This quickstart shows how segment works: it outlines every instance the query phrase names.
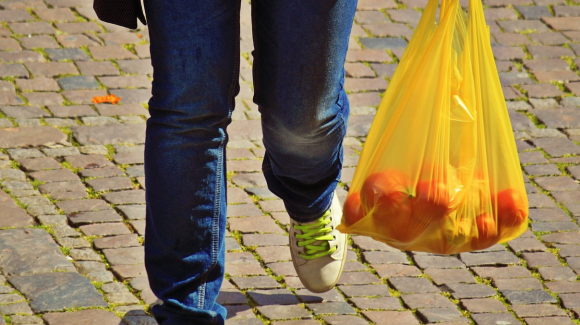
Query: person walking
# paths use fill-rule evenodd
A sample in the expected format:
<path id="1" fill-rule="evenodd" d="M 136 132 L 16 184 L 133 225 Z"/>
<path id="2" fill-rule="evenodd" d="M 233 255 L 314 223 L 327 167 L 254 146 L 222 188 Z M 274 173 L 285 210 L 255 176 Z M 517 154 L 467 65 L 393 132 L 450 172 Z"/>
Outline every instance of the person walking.
<path id="1" fill-rule="evenodd" d="M 146 203 L 145 263 L 151 288 L 163 303 L 152 307 L 152 314 L 161 325 L 196 325 L 225 324 L 227 310 L 216 301 L 224 277 L 226 216 L 226 158 L 227 132 L 239 87 L 240 33 L 240 0 L 143 0 L 150 37 L 153 78 L 145 147 Z M 349 104 L 344 87 L 344 65 L 350 33 L 356 9 L 356 0 L 252 0 L 254 102 L 258 105 L 261 116 L 265 152 L 262 169 L 270 190 L 282 199 L 290 218 L 289 245 L 296 272 L 306 288 L 314 292 L 326 292 L 336 284 L 344 266 L 347 238 L 336 230 L 343 214 L 335 190 L 341 173 L 344 137 L 349 113 Z M 139 0 L 94 0 L 94 8 L 101 20 L 135 29 L 137 18 L 146 23 Z"/>

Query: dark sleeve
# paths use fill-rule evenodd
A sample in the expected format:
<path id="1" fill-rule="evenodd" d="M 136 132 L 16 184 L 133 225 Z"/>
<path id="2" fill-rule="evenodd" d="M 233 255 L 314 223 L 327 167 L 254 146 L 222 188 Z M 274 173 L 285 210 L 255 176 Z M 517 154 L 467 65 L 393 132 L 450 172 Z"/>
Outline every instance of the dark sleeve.
<path id="1" fill-rule="evenodd" d="M 106 22 L 122 26 L 128 28 L 133 29 L 137 29 L 137 19 L 139 19 L 144 25 L 146 22 L 141 5 L 141 0 L 94 0 L 93 7 L 99 19 Z"/>

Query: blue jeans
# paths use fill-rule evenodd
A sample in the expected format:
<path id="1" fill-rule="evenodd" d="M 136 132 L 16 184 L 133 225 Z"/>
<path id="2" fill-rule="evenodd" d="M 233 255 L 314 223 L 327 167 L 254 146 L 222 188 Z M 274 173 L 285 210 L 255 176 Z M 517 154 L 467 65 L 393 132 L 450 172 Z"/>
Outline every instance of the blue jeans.
<path id="1" fill-rule="evenodd" d="M 224 274 L 226 214 L 226 186 L 225 149 L 228 138 L 226 128 L 230 121 L 236 95 L 239 91 L 239 22 L 240 0 L 145 0 L 145 8 L 148 18 L 154 79 L 149 109 L 151 116 L 147 124 L 145 159 L 147 214 L 145 249 L 145 262 L 152 290 L 164 303 L 153 307 L 153 313 L 161 325 L 224 324 L 227 310 L 216 302 Z M 270 190 L 283 200 L 291 217 L 298 221 L 310 221 L 320 217 L 329 206 L 340 175 L 342 164 L 342 142 L 345 135 L 349 106 L 344 87 L 344 63 L 357 0 L 252 0 L 254 52 L 254 99 L 262 115 L 263 139 L 266 152 L 262 167 Z"/>

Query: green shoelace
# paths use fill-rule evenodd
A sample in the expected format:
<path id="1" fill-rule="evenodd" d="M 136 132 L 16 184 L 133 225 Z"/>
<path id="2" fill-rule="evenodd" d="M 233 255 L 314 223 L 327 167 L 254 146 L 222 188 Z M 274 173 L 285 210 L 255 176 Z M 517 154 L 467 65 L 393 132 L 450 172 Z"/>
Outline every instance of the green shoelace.
<path id="1" fill-rule="evenodd" d="M 327 225 L 331 222 L 330 218 L 326 218 L 330 215 L 330 210 L 312 224 L 306 225 L 294 225 L 295 229 L 300 230 L 303 234 L 296 234 L 296 238 L 301 239 L 297 242 L 299 247 L 306 247 L 306 254 L 298 254 L 303 258 L 309 260 L 332 254 L 338 248 L 334 247 L 330 248 L 328 240 L 334 240 L 334 236 L 329 233 L 334 229 Z"/>

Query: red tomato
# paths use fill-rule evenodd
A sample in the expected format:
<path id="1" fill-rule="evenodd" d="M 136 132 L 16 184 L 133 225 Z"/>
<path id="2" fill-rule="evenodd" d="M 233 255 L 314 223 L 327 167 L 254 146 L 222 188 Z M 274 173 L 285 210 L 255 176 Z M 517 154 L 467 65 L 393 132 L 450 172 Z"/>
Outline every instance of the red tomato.
<path id="1" fill-rule="evenodd" d="M 449 202 L 450 204 L 448 188 L 445 183 L 432 180 L 428 180 L 426 181 L 422 181 L 417 184 L 416 191 L 416 198 L 413 205 L 413 218 L 420 222 L 435 222 L 441 220 L 446 216 L 449 210 Z"/>
<path id="2" fill-rule="evenodd" d="M 382 227 L 379 231 L 388 237 L 394 240 L 405 243 L 414 240 L 423 230 L 413 224 L 411 219 L 412 209 L 412 198 L 409 194 L 409 182 L 405 176 L 399 172 L 391 170 L 381 172 L 371 175 L 366 179 L 362 187 L 361 194 L 362 205 L 365 213 L 372 212 L 372 217 L 376 224 Z"/>
<path id="3" fill-rule="evenodd" d="M 364 217 L 363 209 L 360 203 L 360 192 L 356 192 L 348 196 L 345 201 L 343 209 L 343 214 L 345 222 L 348 226 L 353 225 Z"/>
<path id="4" fill-rule="evenodd" d="M 473 250 L 478 250 L 487 248 L 492 246 L 497 243 L 500 239 L 498 235 L 499 234 L 495 220 L 493 215 L 485 213 L 476 217 L 476 222 L 478 230 L 478 237 L 474 237 L 471 242 Z"/>
<path id="5" fill-rule="evenodd" d="M 497 196 L 497 203 L 493 202 L 495 207 L 497 205 L 496 211 L 497 213 L 497 217 L 500 228 L 510 228 L 517 227 L 522 223 L 526 221 L 528 213 L 525 197 L 519 192 L 513 189 L 507 189 L 500 192 Z"/>

